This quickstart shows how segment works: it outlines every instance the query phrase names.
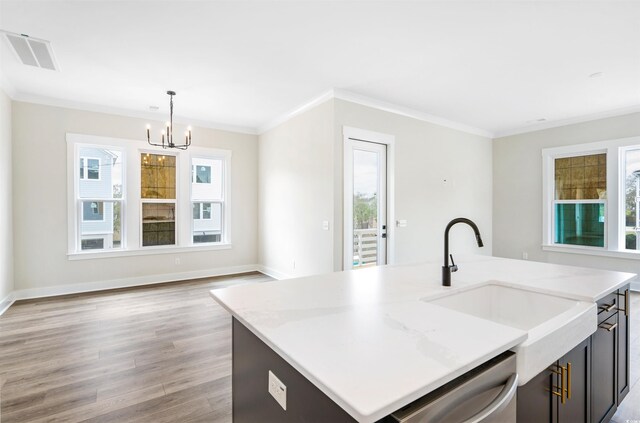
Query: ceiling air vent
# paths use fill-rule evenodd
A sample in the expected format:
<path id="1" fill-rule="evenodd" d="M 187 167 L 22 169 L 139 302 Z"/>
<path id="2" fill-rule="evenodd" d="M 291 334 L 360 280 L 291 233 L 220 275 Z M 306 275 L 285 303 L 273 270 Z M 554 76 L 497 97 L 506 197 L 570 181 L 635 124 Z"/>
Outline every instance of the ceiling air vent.
<path id="1" fill-rule="evenodd" d="M 18 58 L 23 64 L 51 70 L 58 70 L 51 45 L 49 41 L 39 39 L 30 37 L 24 34 L 18 34 L 2 31 L 12 49 Z"/>

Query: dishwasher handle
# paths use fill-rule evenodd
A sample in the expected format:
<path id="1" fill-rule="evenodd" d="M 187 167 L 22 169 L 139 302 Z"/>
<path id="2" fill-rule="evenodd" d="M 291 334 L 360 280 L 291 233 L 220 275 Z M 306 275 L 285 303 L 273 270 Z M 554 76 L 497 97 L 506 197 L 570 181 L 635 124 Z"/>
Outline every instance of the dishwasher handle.
<path id="1" fill-rule="evenodd" d="M 499 413 L 507 407 L 516 393 L 517 390 L 518 374 L 514 372 L 508 379 L 504 387 L 494 401 L 475 415 L 465 421 L 464 423 L 479 423 L 495 414 Z"/>

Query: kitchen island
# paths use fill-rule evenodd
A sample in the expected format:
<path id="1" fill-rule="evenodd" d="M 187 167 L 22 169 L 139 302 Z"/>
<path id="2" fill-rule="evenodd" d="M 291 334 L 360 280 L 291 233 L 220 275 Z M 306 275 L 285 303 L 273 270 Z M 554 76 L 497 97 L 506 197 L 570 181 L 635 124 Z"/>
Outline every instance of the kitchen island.
<path id="1" fill-rule="evenodd" d="M 210 291 L 213 298 L 230 312 L 234 320 L 234 418 L 249 407 L 253 413 L 283 413 L 280 421 L 304 420 L 304 410 L 311 412 L 306 421 L 323 421 L 312 413 L 326 412 L 332 421 L 375 422 L 404 406 L 508 350 L 516 351 L 528 342 L 533 331 L 482 318 L 430 302 L 444 296 L 489 284 L 575 300 L 576 306 L 568 330 L 590 334 L 597 330 L 596 303 L 628 283 L 633 274 L 479 256 L 459 258 L 460 270 L 454 275 L 452 287 L 440 286 L 441 264 L 436 262 L 411 265 L 377 267 L 259 284 L 239 286 Z M 530 373 L 541 370 L 578 345 L 577 341 L 558 346 L 554 360 L 540 363 L 531 362 L 519 363 L 519 367 Z M 270 383 L 268 369 L 286 385 L 286 404 L 280 404 L 266 392 Z M 280 369 L 237 368 L 235 362 L 254 362 Z M 536 337 L 554 336 L 554 329 L 547 324 Z M 301 387 L 307 381 L 316 391 Z M 297 415 L 297 419 L 286 419 L 287 413 Z M 304 392 L 303 396 L 296 397 L 296 391 Z M 265 401 L 269 409 L 260 409 Z"/>

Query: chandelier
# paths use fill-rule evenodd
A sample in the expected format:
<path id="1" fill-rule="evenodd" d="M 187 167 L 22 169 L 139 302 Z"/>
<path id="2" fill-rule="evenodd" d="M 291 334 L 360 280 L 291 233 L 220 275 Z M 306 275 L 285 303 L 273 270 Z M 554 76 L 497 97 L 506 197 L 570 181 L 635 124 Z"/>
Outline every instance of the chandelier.
<path id="1" fill-rule="evenodd" d="M 191 130 L 190 126 L 186 132 L 185 130 L 185 140 L 184 144 L 178 144 L 174 143 L 173 136 L 173 96 L 177 94 L 171 90 L 166 92 L 170 97 L 170 120 L 166 124 L 166 130 L 161 131 L 162 137 L 162 143 L 155 143 L 151 142 L 150 137 L 150 131 L 151 127 L 148 124 L 146 130 L 148 143 L 153 146 L 161 147 L 165 149 L 169 148 L 173 148 L 182 150 L 186 150 L 191 144 Z M 166 136 L 166 142 L 164 141 Z"/>

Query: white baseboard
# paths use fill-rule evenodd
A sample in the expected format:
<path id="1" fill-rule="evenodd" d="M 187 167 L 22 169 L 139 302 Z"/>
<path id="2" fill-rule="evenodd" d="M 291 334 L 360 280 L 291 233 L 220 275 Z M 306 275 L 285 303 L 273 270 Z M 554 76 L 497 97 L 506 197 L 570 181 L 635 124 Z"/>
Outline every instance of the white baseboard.
<path id="1" fill-rule="evenodd" d="M 12 293 L 14 301 L 19 300 L 64 295 L 105 290 L 155 284 L 169 282 L 236 274 L 250 272 L 258 271 L 258 265 L 252 264 L 194 271 L 156 275 L 101 281 L 89 282 L 77 284 L 65 285 L 17 290 Z"/>
<path id="2" fill-rule="evenodd" d="M 269 267 L 261 265 L 257 265 L 257 269 L 256 270 L 260 272 L 277 280 L 289 279 L 293 277 L 293 276 Z"/>
<path id="3" fill-rule="evenodd" d="M 14 293 L 15 292 L 10 292 L 4 299 L 0 300 L 0 316 L 14 303 L 16 299 Z"/>

